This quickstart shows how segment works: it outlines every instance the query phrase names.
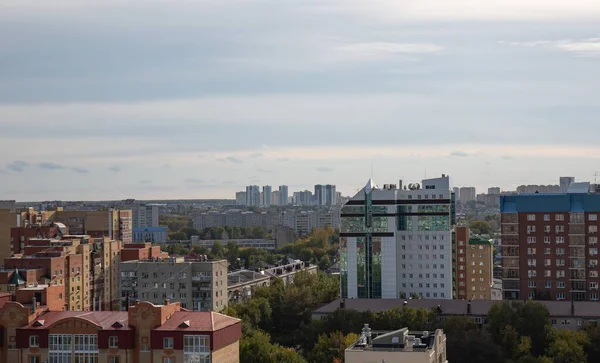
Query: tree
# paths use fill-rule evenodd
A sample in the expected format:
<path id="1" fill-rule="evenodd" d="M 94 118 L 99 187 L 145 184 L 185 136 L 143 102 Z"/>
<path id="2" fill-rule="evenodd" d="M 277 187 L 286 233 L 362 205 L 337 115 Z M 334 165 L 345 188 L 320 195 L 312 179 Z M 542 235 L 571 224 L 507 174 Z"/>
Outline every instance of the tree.
<path id="1" fill-rule="evenodd" d="M 211 249 L 211 256 L 216 259 L 219 259 L 223 257 L 224 255 L 224 248 L 222 243 L 218 241 L 215 241 Z"/>
<path id="2" fill-rule="evenodd" d="M 545 356 L 552 358 L 554 363 L 578 363 L 587 361 L 587 357 L 584 348 L 590 343 L 588 337 L 584 332 L 574 331 L 563 329 L 562 330 L 552 329 L 550 335 L 551 342 Z"/>
<path id="3" fill-rule="evenodd" d="M 470 228 L 473 233 L 478 234 L 488 234 L 492 233 L 492 228 L 488 222 L 484 221 L 471 221 L 469 225 Z"/>
<path id="4" fill-rule="evenodd" d="M 327 270 L 331 265 L 331 263 L 329 257 L 330 256 L 325 255 L 321 257 L 319 261 L 319 269 L 323 271 Z"/>
<path id="5" fill-rule="evenodd" d="M 282 347 L 271 343 L 269 334 L 259 330 L 253 330 L 243 337 L 240 342 L 240 363 L 254 363 L 258 362 L 265 363 L 278 363 L 282 362 L 297 363 L 307 363 L 298 353 L 291 349 Z"/>
<path id="6" fill-rule="evenodd" d="M 581 331 L 586 334 L 587 338 L 590 343 L 584 348 L 588 358 L 588 362 L 600 362 L 600 328 L 597 323 L 587 323 L 582 327 Z"/>
<path id="7" fill-rule="evenodd" d="M 239 248 L 236 242 L 234 241 L 229 241 L 227 244 L 226 251 L 226 255 L 228 262 L 232 265 L 236 265 L 239 257 Z"/>
<path id="8" fill-rule="evenodd" d="M 174 241 L 186 240 L 187 238 L 187 234 L 184 232 L 181 231 L 177 232 L 169 233 L 169 240 Z"/>
<path id="9" fill-rule="evenodd" d="M 316 363 L 330 363 L 337 359 L 343 359 L 345 350 L 347 348 L 359 339 L 359 335 L 354 333 L 346 335 L 338 331 L 328 334 L 321 334 L 318 339 L 318 341 L 311 353 L 311 357 L 310 361 Z"/>

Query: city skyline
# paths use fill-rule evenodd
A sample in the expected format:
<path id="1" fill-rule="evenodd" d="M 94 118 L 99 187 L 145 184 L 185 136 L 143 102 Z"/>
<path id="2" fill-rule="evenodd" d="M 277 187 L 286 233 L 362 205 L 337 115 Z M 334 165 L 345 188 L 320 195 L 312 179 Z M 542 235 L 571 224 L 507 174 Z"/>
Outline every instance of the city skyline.
<path id="1" fill-rule="evenodd" d="M 381 0 L 374 4 L 353 0 L 322 3 L 310 1 L 186 2 L 175 6 L 165 3 L 60 0 L 49 4 L 26 0 L 3 4 L 0 31 L 13 36 L 1 42 L 0 97 L 0 198 L 23 200 L 55 199 L 80 200 L 179 198 L 227 198 L 246 184 L 295 185 L 309 186 L 325 179 L 345 195 L 352 195 L 371 175 L 380 184 L 445 173 L 454 177 L 453 185 L 512 189 L 527 182 L 551 184 L 561 175 L 572 175 L 582 180 L 593 180 L 600 149 L 596 142 L 600 102 L 595 95 L 600 41 L 597 30 L 600 6 L 582 0 L 564 1 L 517 0 L 480 2 L 475 0 L 402 2 Z"/>

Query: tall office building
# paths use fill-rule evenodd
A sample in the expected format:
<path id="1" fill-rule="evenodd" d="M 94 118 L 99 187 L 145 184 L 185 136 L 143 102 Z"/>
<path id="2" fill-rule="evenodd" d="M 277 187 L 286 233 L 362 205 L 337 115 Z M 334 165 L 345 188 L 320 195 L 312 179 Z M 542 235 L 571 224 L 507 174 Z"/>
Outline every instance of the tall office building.
<path id="1" fill-rule="evenodd" d="M 372 180 L 343 206 L 341 213 L 340 252 L 342 297 L 349 298 L 407 298 L 414 293 L 427 298 L 451 299 L 453 290 L 453 249 L 452 230 L 454 223 L 454 199 L 449 187 L 449 176 L 443 175 L 439 178 L 422 180 L 423 185 L 411 184 L 405 189 L 400 186 L 386 184 L 381 188 L 375 186 Z"/>
<path id="2" fill-rule="evenodd" d="M 148 227 L 159 227 L 159 206 L 150 204 L 149 205 L 141 204 L 132 207 L 133 217 L 133 227 L 145 228 Z"/>
<path id="3" fill-rule="evenodd" d="M 263 193 L 263 201 L 262 205 L 266 206 L 267 207 L 272 205 L 273 204 L 272 197 L 272 187 L 268 185 L 264 185 L 263 188 L 262 195 Z"/>
<path id="4" fill-rule="evenodd" d="M 246 192 L 242 191 L 236 193 L 236 205 L 246 205 L 247 201 L 247 196 Z"/>
<path id="5" fill-rule="evenodd" d="M 246 206 L 256 206 L 256 207 L 260 206 L 261 202 L 260 197 L 260 191 L 259 186 L 256 185 L 246 186 Z"/>
<path id="6" fill-rule="evenodd" d="M 568 191 L 569 187 L 575 180 L 575 178 L 573 177 L 560 177 L 559 180 L 560 189 L 560 193 L 565 193 Z"/>
<path id="7" fill-rule="evenodd" d="M 462 203 L 467 203 L 471 201 L 475 201 L 477 196 L 476 195 L 476 188 L 474 187 L 462 187 L 460 188 L 459 197 L 459 201 Z"/>
<path id="8" fill-rule="evenodd" d="M 314 186 L 314 194 L 315 204 L 320 206 L 321 205 L 325 205 L 325 187 L 322 185 L 318 184 Z"/>
<path id="9" fill-rule="evenodd" d="M 526 194 L 507 196 L 502 196 L 500 202 L 501 217 L 503 284 L 504 299 L 529 299 L 585 301 L 598 301 L 600 294 L 600 268 L 598 264 L 598 235 L 600 207 L 600 194 L 589 193 L 589 186 L 569 193 L 551 194 Z"/>
<path id="10" fill-rule="evenodd" d="M 279 186 L 278 205 L 283 206 L 287 205 L 288 203 L 289 192 L 288 191 L 288 186 L 284 185 L 280 185 L 282 186 Z"/>

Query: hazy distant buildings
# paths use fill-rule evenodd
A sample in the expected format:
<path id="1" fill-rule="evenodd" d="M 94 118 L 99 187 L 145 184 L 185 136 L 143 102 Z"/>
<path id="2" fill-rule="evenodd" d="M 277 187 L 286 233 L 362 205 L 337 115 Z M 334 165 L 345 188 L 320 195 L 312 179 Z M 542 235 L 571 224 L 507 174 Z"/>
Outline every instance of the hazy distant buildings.
<path id="1" fill-rule="evenodd" d="M 311 191 L 305 190 L 306 191 L 294 192 L 293 197 L 293 204 L 299 206 L 308 206 L 312 205 L 312 200 L 313 196 Z"/>
<path id="2" fill-rule="evenodd" d="M 488 188 L 488 195 L 500 195 L 501 191 L 500 187 L 492 187 Z"/>
<path id="3" fill-rule="evenodd" d="M 575 178 L 573 177 L 560 177 L 559 179 L 560 191 L 561 193 L 565 193 L 568 191 L 569 187 L 575 180 Z"/>
<path id="4" fill-rule="evenodd" d="M 458 199 L 460 202 L 465 204 L 469 202 L 477 200 L 476 199 L 476 188 L 474 187 L 461 187 L 459 192 L 459 196 Z"/>
<path id="5" fill-rule="evenodd" d="M 268 185 L 264 185 L 266 186 L 263 186 L 263 193 L 262 191 L 263 198 L 262 205 L 267 207 L 272 205 L 273 204 L 272 197 L 272 187 Z"/>
<path id="6" fill-rule="evenodd" d="M 288 186 L 284 185 L 280 185 L 282 186 L 279 186 L 278 200 L 278 204 L 279 206 L 283 206 L 288 204 L 288 196 L 289 198 Z"/>
<path id="7" fill-rule="evenodd" d="M 337 204 L 336 189 L 336 185 L 322 185 L 318 184 L 314 186 L 314 193 L 315 205 L 322 206 L 329 205 L 329 206 Z"/>
<path id="8" fill-rule="evenodd" d="M 256 185 L 246 186 L 246 206 L 256 206 L 256 207 L 260 206 L 260 191 L 259 186 Z"/>
<path id="9" fill-rule="evenodd" d="M 242 205 L 246 205 L 247 201 L 247 193 L 243 191 L 241 191 L 236 193 L 236 205 L 240 206 Z"/>
<path id="10" fill-rule="evenodd" d="M 561 189 L 560 185 L 522 185 L 516 188 L 516 192 L 520 194 L 545 193 L 543 194 L 554 193 L 560 193 Z"/>

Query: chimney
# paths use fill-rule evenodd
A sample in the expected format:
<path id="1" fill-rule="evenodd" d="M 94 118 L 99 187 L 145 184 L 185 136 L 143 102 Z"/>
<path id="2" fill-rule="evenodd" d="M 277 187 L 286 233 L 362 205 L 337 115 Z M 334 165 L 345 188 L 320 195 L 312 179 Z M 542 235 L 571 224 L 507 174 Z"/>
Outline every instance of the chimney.
<path id="1" fill-rule="evenodd" d="M 37 301 L 36 297 L 33 297 L 32 299 L 32 303 L 33 307 L 32 310 L 34 314 L 36 311 L 37 305 Z"/>
<path id="2" fill-rule="evenodd" d="M 170 299 L 165 299 L 164 301 L 164 305 L 169 305 L 170 303 Z"/>
<path id="3" fill-rule="evenodd" d="M 340 309 L 345 309 L 345 299 L 342 299 L 340 302 Z"/>
<path id="4" fill-rule="evenodd" d="M 467 304 L 467 315 L 471 315 L 471 300 L 469 300 Z"/>

